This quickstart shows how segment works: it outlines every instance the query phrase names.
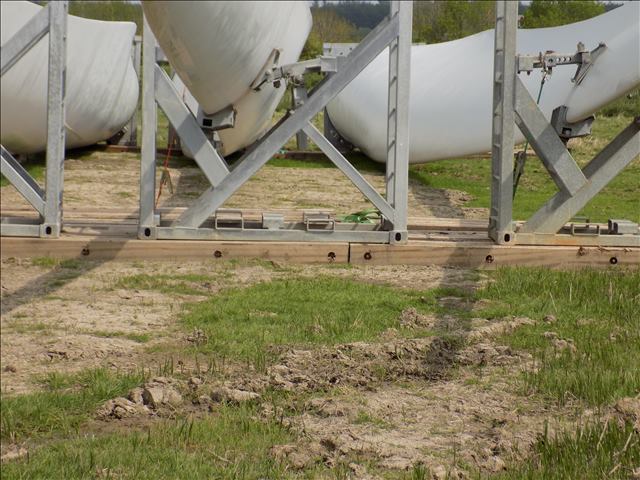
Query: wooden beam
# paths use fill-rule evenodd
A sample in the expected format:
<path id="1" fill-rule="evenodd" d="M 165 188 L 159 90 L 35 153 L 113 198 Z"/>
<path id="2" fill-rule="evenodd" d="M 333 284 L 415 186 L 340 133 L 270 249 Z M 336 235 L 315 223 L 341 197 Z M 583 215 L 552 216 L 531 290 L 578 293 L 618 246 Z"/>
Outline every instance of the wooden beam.
<path id="1" fill-rule="evenodd" d="M 150 241 L 121 237 L 95 236 L 84 236 L 80 234 L 65 235 L 58 239 L 0 237 L 1 258 L 25 258 L 46 256 L 61 259 L 73 258 L 104 261 L 111 260 L 177 260 L 209 258 L 230 259 L 253 258 L 283 262 L 305 264 L 351 263 L 358 265 L 432 265 L 490 269 L 508 265 L 547 266 L 557 268 L 620 266 L 631 266 L 640 267 L 640 248 L 630 248 L 519 246 L 498 246 L 489 241 L 411 241 L 406 245 L 352 244 L 343 243 L 249 242 L 181 241 L 166 240 Z"/>
<path id="2" fill-rule="evenodd" d="M 489 269 L 509 265 L 546 266 L 557 268 L 588 266 L 598 267 L 627 265 L 640 266 L 640 249 L 628 248 L 521 246 L 506 246 L 496 245 L 488 240 L 484 242 L 411 241 L 406 245 L 394 245 L 352 244 L 350 248 L 350 263 L 358 265 L 434 265 Z"/>
<path id="3" fill-rule="evenodd" d="M 59 259 L 116 260 L 190 260 L 205 258 L 220 259 L 229 259 L 252 258 L 282 262 L 308 264 L 348 263 L 349 244 L 345 243 L 324 243 L 244 242 L 182 241 L 164 240 L 160 241 L 99 237 L 63 237 L 56 239 L 0 237 L 0 250 L 2 259 L 13 257 L 17 258 L 50 257 Z"/>

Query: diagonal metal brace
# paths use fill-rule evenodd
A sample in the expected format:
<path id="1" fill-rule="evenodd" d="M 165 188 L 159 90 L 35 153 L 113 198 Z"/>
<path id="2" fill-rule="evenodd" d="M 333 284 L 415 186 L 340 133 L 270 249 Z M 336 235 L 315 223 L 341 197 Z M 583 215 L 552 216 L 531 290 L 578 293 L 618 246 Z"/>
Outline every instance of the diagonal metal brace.
<path id="1" fill-rule="evenodd" d="M 219 184 L 229 172 L 226 164 L 211 144 L 199 126 L 196 120 L 182 100 L 178 92 L 165 72 L 159 65 L 155 64 L 154 69 L 156 88 L 156 100 L 166 115 L 182 141 L 194 155 L 194 159 L 204 173 L 211 185 L 215 186 Z"/>
<path id="2" fill-rule="evenodd" d="M 303 130 L 311 139 L 352 182 L 380 211 L 386 219 L 393 223 L 395 217 L 395 213 L 393 209 L 389 204 L 358 171 L 316 128 L 313 124 L 309 123 Z"/>
<path id="3" fill-rule="evenodd" d="M 581 170 L 558 136 L 555 128 L 550 125 L 520 79 L 516 76 L 515 87 L 515 122 L 522 132 L 526 136 L 560 190 L 571 195 L 575 194 L 587 181 Z"/>
<path id="4" fill-rule="evenodd" d="M 49 32 L 50 12 L 49 6 L 46 6 L 32 18 L 0 48 L 0 77 L 8 72 L 11 68 L 16 63 L 41 39 Z"/>
<path id="5" fill-rule="evenodd" d="M 44 215 L 45 201 L 45 193 L 39 185 L 16 159 L 4 147 L 0 145 L 1 165 L 1 172 L 27 201 L 42 215 Z"/>
<path id="6" fill-rule="evenodd" d="M 592 160 L 583 170 L 588 180 L 575 194 L 570 195 L 565 192 L 559 192 L 553 197 L 541 208 L 521 227 L 520 232 L 527 233 L 544 233 L 555 234 L 621 171 L 628 165 L 640 154 L 640 117 L 636 117 L 631 124 L 627 127 Z"/>
<path id="7" fill-rule="evenodd" d="M 399 20 L 397 15 L 381 22 L 349 56 L 345 68 L 321 81 L 309 97 L 306 103 L 255 144 L 243 157 L 238 165 L 215 189 L 209 188 L 171 225 L 175 227 L 199 228 L 211 214 L 221 206 L 236 190 L 264 166 L 269 159 L 280 149 L 283 144 L 304 126 L 347 85 L 399 34 Z"/>

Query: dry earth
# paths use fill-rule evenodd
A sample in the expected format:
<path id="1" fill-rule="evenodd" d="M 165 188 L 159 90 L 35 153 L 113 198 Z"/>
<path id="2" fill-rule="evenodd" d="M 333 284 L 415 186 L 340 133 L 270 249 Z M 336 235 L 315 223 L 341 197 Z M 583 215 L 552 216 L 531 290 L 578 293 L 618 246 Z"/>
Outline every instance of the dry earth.
<path id="1" fill-rule="evenodd" d="M 275 167 L 267 165 L 238 190 L 223 206 L 230 208 L 324 208 L 332 210 L 339 214 L 346 214 L 370 208 L 370 204 L 342 173 L 336 169 L 316 169 Z M 64 206 L 78 208 L 99 206 L 136 208 L 138 203 L 139 157 L 133 154 L 95 152 L 69 157 L 65 163 L 65 183 Z M 468 194 L 459 191 L 429 188 L 411 179 L 409 197 L 409 211 L 412 216 L 423 216 L 461 218 L 484 218 L 488 215 L 486 209 L 464 208 L 465 201 L 469 200 Z M 190 166 L 169 168 L 174 190 L 172 194 L 168 186 L 164 187 L 158 206 L 172 207 L 189 205 L 209 185 L 198 168 Z M 2 208 L 25 207 L 29 205 L 11 185 L 2 188 Z M 384 174 L 377 173 L 364 173 L 365 178 L 380 191 L 384 188 Z M 158 172 L 158 185 L 161 177 L 161 168 Z"/>
<path id="2" fill-rule="evenodd" d="M 292 468 L 303 468 L 316 463 L 351 462 L 355 478 L 376 477 L 358 459 L 368 459 L 382 468 L 403 469 L 422 463 L 441 477 L 460 478 L 475 469 L 485 472 L 500 471 L 510 457 L 523 455 L 547 423 L 551 430 L 573 422 L 583 414 L 570 405 L 553 408 L 523 394 L 516 380 L 521 369 L 532 368 L 529 356 L 495 343 L 495 335 L 529 320 L 511 318 L 494 324 L 480 318 L 462 325 L 455 317 L 428 317 L 407 309 L 398 319 L 398 328 L 386 331 L 379 340 L 305 350 L 284 347 L 277 352 L 279 360 L 264 373 L 231 364 L 214 372 L 190 358 L 180 358 L 180 348 L 198 340 L 196 333 L 186 336 L 177 323 L 181 305 L 218 292 L 223 288 L 248 285 L 285 276 L 333 275 L 403 288 L 422 289 L 451 286 L 474 288 L 479 284 L 464 270 L 429 267 L 362 267 L 343 269 L 327 266 L 282 266 L 248 262 L 87 262 L 66 267 L 34 265 L 30 260 L 2 260 L 1 385 L 3 394 L 15 395 L 39 389 L 38 379 L 50 372 L 70 372 L 100 366 L 127 370 L 161 365 L 170 354 L 181 367 L 175 378 L 160 378 L 131 393 L 128 399 L 114 399 L 96 412 L 96 421 L 88 428 L 100 430 L 140 427 L 163 416 L 165 404 L 172 406 L 169 411 L 206 415 L 219 402 L 260 402 L 263 418 L 281 417 L 282 409 L 289 410 L 286 420 L 303 438 L 297 445 L 277 445 L 271 450 L 274 456 L 287 459 Z M 369 207 L 361 195 L 337 170 L 266 167 L 226 203 L 227 207 L 330 208 L 341 214 Z M 95 153 L 67 160 L 65 172 L 65 205 L 72 207 L 137 207 L 138 160 L 135 155 Z M 486 211 L 464 208 L 465 193 L 432 189 L 410 182 L 411 216 L 486 217 Z M 203 297 L 119 288 L 119 279 L 134 274 L 163 275 L 207 275 L 207 281 L 193 282 Z M 164 190 L 161 206 L 185 206 L 207 186 L 196 167 L 171 168 L 175 192 Z M 263 398 L 268 390 L 293 392 L 294 401 L 284 405 L 276 405 Z M 2 187 L 2 208 L 25 205 L 12 187 Z M 439 335 L 408 338 L 397 335 L 399 328 L 434 329 Z M 382 188 L 382 174 L 364 175 L 376 188 Z"/>

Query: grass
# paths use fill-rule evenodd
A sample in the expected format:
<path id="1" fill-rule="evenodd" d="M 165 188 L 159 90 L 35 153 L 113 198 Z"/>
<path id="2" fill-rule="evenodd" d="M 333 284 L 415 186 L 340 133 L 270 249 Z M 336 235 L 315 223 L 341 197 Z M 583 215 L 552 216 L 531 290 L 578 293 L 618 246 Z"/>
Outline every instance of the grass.
<path id="1" fill-rule="evenodd" d="M 324 345 L 372 339 L 389 327 L 397 327 L 397 319 L 402 310 L 410 306 L 422 308 L 419 293 L 395 289 L 385 286 L 373 285 L 342 279 L 324 277 L 313 279 L 290 279 L 258 284 L 241 290 L 231 290 L 223 294 L 189 306 L 182 316 L 182 322 L 189 329 L 200 328 L 208 335 L 208 342 L 198 348 L 205 351 L 249 361 L 261 368 L 271 360 L 272 346 L 289 344 L 296 345 Z"/>
<path id="2" fill-rule="evenodd" d="M 474 299 L 490 303 L 471 314 L 488 318 L 500 318 L 507 315 L 526 316 L 537 321 L 535 325 L 524 326 L 499 340 L 517 349 L 532 352 L 536 362 L 535 366 L 525 374 L 525 385 L 528 392 L 540 392 L 561 403 L 575 398 L 594 406 L 604 405 L 618 398 L 637 394 L 640 389 L 640 369 L 632 367 L 640 364 L 640 270 L 601 270 L 555 271 L 539 268 L 508 268 L 496 271 L 487 287 L 477 292 Z M 556 332 L 560 339 L 572 339 L 577 352 L 554 350 L 550 339 L 543 336 L 546 331 Z M 542 322 L 544 315 L 553 315 L 558 319 L 553 323 Z"/>
<path id="3" fill-rule="evenodd" d="M 24 162 L 21 162 L 21 164 L 31 176 L 35 180 L 42 186 L 44 181 L 46 167 L 45 154 L 36 154 L 34 155 L 29 155 L 28 159 Z M 0 187 L 4 187 L 10 185 L 9 180 L 5 176 L 0 174 Z"/>
<path id="4" fill-rule="evenodd" d="M 283 478 L 286 472 L 284 466 L 267 453 L 272 445 L 290 443 L 292 436 L 287 429 L 275 420 L 261 421 L 256 419 L 258 407 L 250 405 L 239 407 L 221 405 L 212 416 L 197 420 L 187 418 L 156 423 L 144 432 L 132 432 L 128 430 L 106 435 L 85 437 L 80 434 L 71 439 L 55 442 L 30 454 L 28 462 L 7 464 L 2 467 L 2 479 L 37 478 L 79 479 L 83 478 L 188 479 L 204 478 L 231 479 Z"/>
<path id="5" fill-rule="evenodd" d="M 466 203 L 464 207 L 473 207 L 490 208 L 490 196 L 491 158 L 477 158 L 475 159 L 455 159 L 410 166 L 410 178 L 432 188 L 452 189 L 467 192 L 473 197 Z M 605 222 L 610 218 L 625 218 L 636 222 L 640 222 L 640 199 L 637 188 L 640 183 L 640 161 L 635 160 L 597 195 L 578 215 L 587 217 L 594 222 Z M 529 156 L 514 202 L 514 218 L 523 220 L 528 218 L 552 196 L 558 191 L 540 160 L 534 156 Z M 593 136 L 575 141 L 572 154 L 581 167 L 589 160 L 631 121 L 631 117 L 621 116 L 599 118 L 593 125 Z"/>
<path id="6" fill-rule="evenodd" d="M 34 257 L 31 261 L 32 266 L 38 266 L 44 268 L 52 268 L 59 267 L 63 269 L 75 270 L 79 269 L 83 266 L 83 262 L 79 260 L 75 259 L 69 259 L 61 260 L 56 258 L 44 256 L 45 257 Z"/>
<path id="7" fill-rule="evenodd" d="M 629 422 L 621 426 L 614 422 L 606 422 L 579 426 L 576 431 L 564 431 L 552 437 L 546 432 L 534 445 L 531 459 L 519 465 L 513 465 L 506 472 L 494 478 L 503 480 L 569 480 L 579 478 L 583 480 L 618 479 L 630 479 L 634 468 L 640 466 L 640 435 Z"/>
<path id="8" fill-rule="evenodd" d="M 69 435 L 77 431 L 101 403 L 107 400 L 124 394 L 130 389 L 140 384 L 143 380 L 142 374 L 120 374 L 101 368 L 81 372 L 76 374 L 51 374 L 42 380 L 45 391 L 12 397 L 1 397 L 1 423 L 0 436 L 3 441 L 10 440 L 15 442 L 55 434 Z"/>

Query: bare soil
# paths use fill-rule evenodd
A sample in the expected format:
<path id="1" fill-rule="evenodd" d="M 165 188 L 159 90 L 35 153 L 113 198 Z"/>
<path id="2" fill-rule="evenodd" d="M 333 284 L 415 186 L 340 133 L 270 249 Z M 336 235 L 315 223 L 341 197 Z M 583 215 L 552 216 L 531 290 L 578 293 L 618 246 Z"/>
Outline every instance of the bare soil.
<path id="1" fill-rule="evenodd" d="M 39 378 L 50 372 L 71 372 L 99 366 L 125 370 L 160 365 L 172 354 L 180 367 L 174 378 L 152 380 L 143 406 L 140 391 L 101 407 L 89 429 L 100 431 L 139 428 L 163 416 L 162 398 L 173 398 L 169 416 L 181 411 L 204 416 L 220 401 L 260 401 L 263 419 L 280 415 L 282 407 L 290 410 L 286 420 L 302 437 L 297 445 L 274 445 L 272 455 L 287 460 L 295 468 L 303 468 L 319 461 L 330 465 L 365 457 L 383 469 L 406 469 L 422 463 L 438 474 L 462 477 L 473 471 L 493 472 L 501 470 L 509 458 L 525 454 L 546 423 L 551 430 L 575 420 L 578 413 L 570 406 L 549 406 L 523 394 L 518 372 L 532 367 L 530 358 L 495 342 L 496 336 L 529 320 L 512 318 L 493 323 L 479 318 L 467 323 L 450 316 L 424 316 L 408 309 L 398 319 L 398 327 L 387 330 L 378 340 L 304 350 L 283 347 L 277 351 L 279 360 L 262 373 L 232 363 L 214 372 L 188 358 L 180 358 L 179 349 L 197 340 L 197 331 L 187 335 L 177 326 L 181 305 L 230 288 L 283 277 L 330 275 L 404 288 L 421 289 L 450 286 L 476 288 L 481 282 L 467 271 L 452 268 L 388 266 L 384 267 L 280 266 L 249 262 L 86 262 L 70 266 L 35 266 L 30 260 L 2 260 L 1 387 L 5 396 L 31 392 L 40 388 Z M 227 207 L 300 208 L 329 208 L 339 213 L 351 213 L 370 206 L 338 170 L 266 167 L 228 201 Z M 139 159 L 136 155 L 98 152 L 67 160 L 65 167 L 65 205 L 72 207 L 100 206 L 137 208 Z M 461 192 L 432 189 L 410 182 L 410 215 L 468 218 L 486 217 L 486 211 L 463 207 L 469 196 Z M 119 288 L 118 280 L 134 274 L 161 275 L 207 275 L 207 281 L 193 283 L 203 296 Z M 174 191 L 165 186 L 160 206 L 186 206 L 208 186 L 197 167 L 171 168 Z M 275 405 L 263 399 L 266 391 L 289 391 L 294 395 L 290 405 Z M 12 187 L 2 187 L 2 208 L 26 205 Z M 373 478 L 376 474 L 356 462 L 351 465 L 355 478 Z M 383 185 L 383 174 L 368 173 L 364 176 L 379 190 Z M 417 335 L 399 335 L 400 328 L 415 328 Z M 420 334 L 426 327 L 442 333 L 432 336 Z M 463 300 L 451 298 L 442 301 L 455 303 Z"/>
<path id="2" fill-rule="evenodd" d="M 223 206 L 230 208 L 324 208 L 333 210 L 338 214 L 349 214 L 372 206 L 347 178 L 337 169 L 297 168 L 274 167 L 267 165 L 238 190 Z M 134 154 L 99 152 L 78 154 L 65 161 L 65 181 L 64 204 L 69 207 L 93 207 L 100 206 L 137 208 L 139 195 L 139 156 Z M 410 179 L 409 192 L 409 215 L 418 217 L 487 218 L 486 209 L 464 208 L 465 202 L 471 199 L 467 193 L 451 190 L 430 188 Z M 166 185 L 159 200 L 159 206 L 172 207 L 187 206 L 208 187 L 207 180 L 194 164 L 180 162 L 180 166 L 169 167 L 174 192 Z M 2 188 L 2 208 L 28 207 L 27 203 L 10 184 Z M 368 172 L 363 175 L 377 190 L 382 191 L 384 187 L 384 174 L 377 172 Z M 158 168 L 157 185 L 162 175 L 162 168 Z"/>

